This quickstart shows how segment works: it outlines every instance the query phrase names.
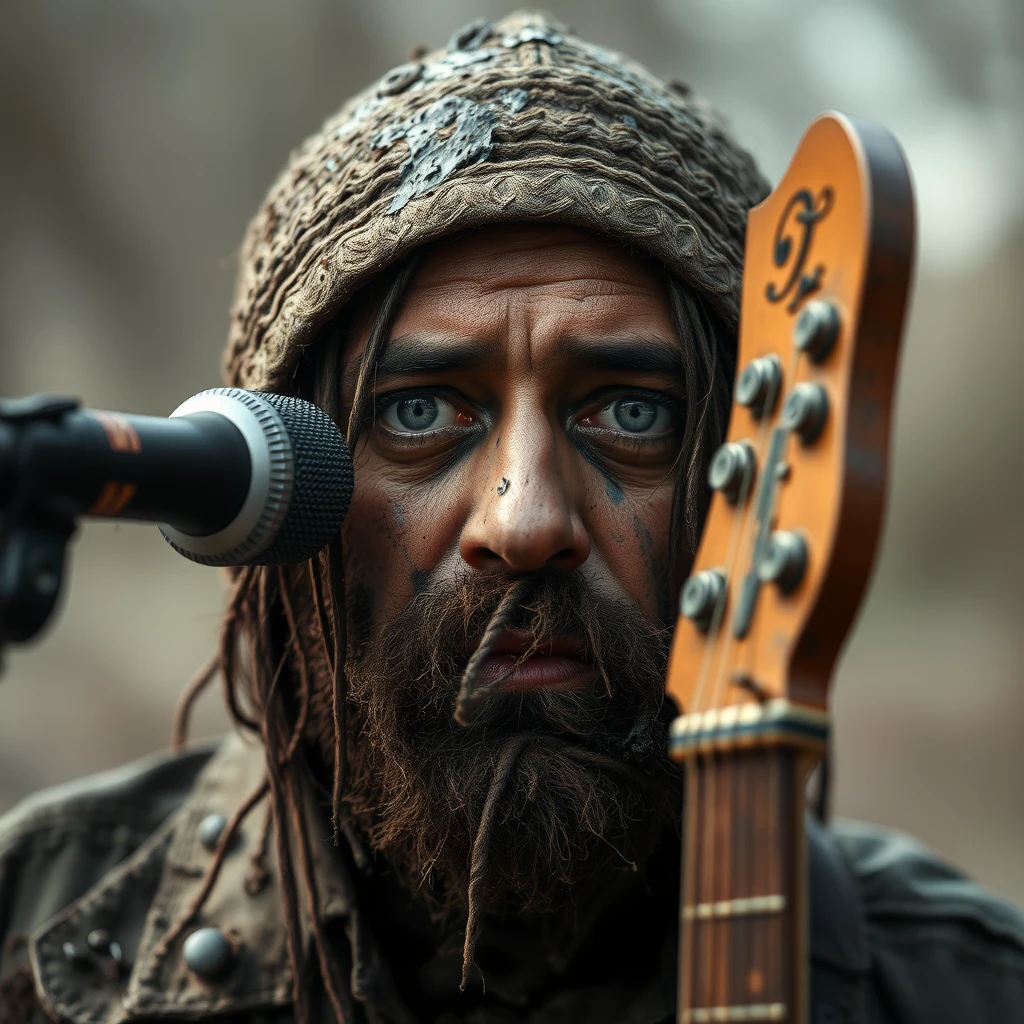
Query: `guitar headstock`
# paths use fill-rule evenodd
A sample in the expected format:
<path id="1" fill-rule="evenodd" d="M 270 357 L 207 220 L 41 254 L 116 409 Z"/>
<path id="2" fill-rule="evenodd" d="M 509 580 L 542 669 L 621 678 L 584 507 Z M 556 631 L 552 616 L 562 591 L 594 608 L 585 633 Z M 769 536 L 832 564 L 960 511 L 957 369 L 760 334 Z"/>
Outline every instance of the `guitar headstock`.
<path id="1" fill-rule="evenodd" d="M 826 113 L 808 128 L 784 177 L 772 194 L 750 213 L 747 231 L 737 375 L 727 440 L 712 460 L 709 480 L 715 492 L 691 574 L 683 588 L 666 686 L 689 721 L 676 720 L 672 752 L 681 759 L 699 732 L 706 739 L 711 722 L 736 736 L 743 721 L 765 724 L 765 710 L 785 707 L 790 734 L 805 727 L 809 739 L 821 729 L 832 667 L 859 604 L 873 561 L 882 520 L 893 388 L 914 248 L 913 204 L 908 170 L 895 138 L 880 126 Z M 702 722 L 694 712 L 713 712 Z"/>

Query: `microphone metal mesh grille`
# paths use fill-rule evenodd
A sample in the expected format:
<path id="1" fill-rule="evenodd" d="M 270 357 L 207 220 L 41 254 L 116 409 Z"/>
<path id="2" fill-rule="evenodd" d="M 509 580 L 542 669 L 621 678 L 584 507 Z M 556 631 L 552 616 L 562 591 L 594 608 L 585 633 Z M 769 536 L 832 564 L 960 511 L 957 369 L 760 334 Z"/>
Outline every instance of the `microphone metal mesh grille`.
<path id="1" fill-rule="evenodd" d="M 279 531 L 268 547 L 254 556 L 252 565 L 295 564 L 306 560 L 326 546 L 340 526 L 348 510 L 353 490 L 353 468 L 350 454 L 338 427 L 324 411 L 310 402 L 270 392 L 256 392 L 259 396 L 275 408 L 287 429 L 293 447 L 295 474 L 289 507 Z"/>

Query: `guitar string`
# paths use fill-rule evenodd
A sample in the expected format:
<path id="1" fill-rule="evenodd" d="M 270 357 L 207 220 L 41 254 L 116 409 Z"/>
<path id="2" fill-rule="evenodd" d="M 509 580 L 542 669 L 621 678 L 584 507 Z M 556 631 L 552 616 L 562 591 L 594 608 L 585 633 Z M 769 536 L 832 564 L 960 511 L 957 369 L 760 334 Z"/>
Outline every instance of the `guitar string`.
<path id="1" fill-rule="evenodd" d="M 737 512 L 732 527 L 726 562 L 726 588 L 714 611 L 708 636 L 717 636 L 723 619 L 734 568 L 740 550 L 756 524 L 755 507 L 748 502 L 756 473 L 748 473 L 743 481 L 737 501 Z M 710 809 L 713 827 L 705 829 L 704 856 L 697 887 L 699 897 L 700 881 L 704 882 L 710 893 L 709 903 L 715 900 L 715 852 L 717 824 L 716 789 L 717 764 L 713 753 L 708 756 L 708 790 L 706 806 Z M 775 410 L 784 381 L 794 379 L 799 365 L 799 351 L 794 348 L 787 374 L 770 381 L 757 434 L 756 453 L 762 454 L 772 424 L 776 418 Z M 724 695 L 723 686 L 728 677 L 728 663 L 733 637 L 729 629 L 718 659 L 718 670 L 708 707 L 716 706 Z M 701 673 L 695 693 L 694 710 L 706 708 L 703 701 L 715 645 L 708 641 L 702 660 Z M 710 916 L 707 927 L 709 952 L 715 949 L 716 932 L 729 923 L 727 918 L 720 923 Z M 714 990 L 713 957 L 707 956 L 707 990 L 709 994 Z M 691 932 L 691 942 L 696 941 L 696 927 Z M 760 487 L 768 486 L 768 481 L 761 480 Z"/>
<path id="2" fill-rule="evenodd" d="M 738 653 L 739 672 L 747 676 L 756 660 L 754 653 L 758 648 L 763 635 L 762 628 L 765 617 L 757 615 L 755 611 L 750 623 L 745 643 L 740 645 Z M 787 371 L 787 379 L 795 383 L 800 366 L 803 353 L 795 347 Z M 782 460 L 776 468 L 777 470 L 783 466 L 788 466 L 788 462 L 792 440 L 792 431 L 788 429 L 785 444 L 782 454 Z M 720 696 L 718 688 L 725 682 L 721 674 L 716 682 L 715 699 Z M 778 504 L 777 497 L 769 514 L 774 518 Z M 781 409 L 779 417 L 781 421 Z"/>
<path id="3" fill-rule="evenodd" d="M 698 903 L 714 903 L 715 862 L 714 853 L 717 824 L 716 787 L 717 764 L 714 752 L 710 751 L 706 756 L 706 781 L 708 794 L 706 804 L 704 844 L 705 884 L 704 891 L 698 893 Z M 702 1005 L 709 1005 L 713 986 L 715 920 L 712 915 L 705 919 L 705 946 L 704 961 L 705 971 L 704 998 Z"/>
<path id="4" fill-rule="evenodd" d="M 784 752 L 780 749 L 778 757 L 769 758 L 769 814 L 767 820 L 769 824 L 769 869 L 766 880 L 769 892 L 782 893 L 788 898 L 792 898 L 792 894 L 784 893 L 778 842 L 772 842 L 771 823 L 777 823 L 781 807 L 781 778 Z M 770 978 L 780 979 L 784 968 L 782 944 L 776 935 L 776 941 L 768 943 L 770 948 L 766 950 L 766 961 L 770 956 L 772 971 L 764 970 L 766 981 Z M 787 994 L 780 988 L 775 1001 L 781 1002 Z M 764 926 L 765 940 L 772 929 L 771 923 Z M 776 826 L 773 837 L 778 838 L 781 834 Z M 776 919 L 768 917 L 766 921 L 771 922 Z M 790 911 L 788 906 L 783 913 Z"/>
<path id="5" fill-rule="evenodd" d="M 729 583 L 741 583 L 732 579 L 740 551 L 749 549 L 753 553 L 750 537 L 756 526 L 756 498 L 753 504 L 748 500 L 753 489 L 754 473 L 748 473 L 736 504 L 744 510 L 737 514 L 726 567 L 727 591 Z M 781 373 L 777 379 L 770 381 L 757 433 L 756 451 L 760 455 L 765 449 L 783 381 Z M 731 630 L 727 630 L 719 655 L 717 676 L 708 706 L 717 707 L 722 698 L 722 681 L 727 678 L 729 656 L 733 638 Z M 711 903 L 715 897 L 714 889 L 717 829 L 711 829 L 706 850 L 711 882 Z M 712 916 L 709 929 L 711 949 L 715 949 L 715 933 L 731 926 L 730 918 L 717 923 Z M 717 764 L 713 754 L 711 758 L 712 766 L 710 780 L 712 813 L 717 814 L 714 795 Z M 723 598 L 716 609 L 719 627 L 724 617 L 724 608 L 728 601 Z M 760 487 L 767 486 L 768 481 L 761 481 Z M 717 627 L 713 635 L 718 636 Z"/>
<path id="6" fill-rule="evenodd" d="M 740 755 L 742 759 L 738 764 L 739 782 L 739 796 L 737 802 L 740 818 L 745 823 L 737 838 L 738 877 L 742 880 L 742 887 L 738 893 L 742 899 L 753 895 L 752 884 L 748 876 L 751 869 L 750 847 L 755 838 L 749 822 L 752 811 L 749 789 L 750 758 L 754 755 L 752 751 L 745 751 Z M 744 920 L 737 924 L 739 935 L 736 945 L 742 954 L 739 958 L 745 963 L 751 963 L 750 936 L 750 921 Z M 739 1003 L 740 997 L 744 992 L 743 979 L 738 977 L 734 1002 Z"/>
<path id="7" fill-rule="evenodd" d="M 767 847 L 767 869 L 762 874 L 762 886 L 751 886 L 751 895 L 760 896 L 783 892 L 783 883 L 780 844 L 774 840 L 779 837 L 778 816 L 781 811 L 781 750 L 779 758 L 766 757 L 768 792 L 768 833 L 765 844 L 759 844 L 759 848 Z M 784 968 L 780 941 L 771 942 L 771 918 L 766 918 L 764 924 L 757 923 L 753 926 L 759 934 L 759 941 L 754 941 L 754 958 L 751 962 L 762 974 L 767 985 L 770 979 L 780 977 Z M 738 671 L 748 675 L 757 661 L 756 652 L 760 649 L 764 635 L 764 615 L 755 615 L 745 642 L 738 647 Z M 802 352 L 794 347 L 785 379 L 794 385 L 800 370 Z M 793 439 L 791 430 L 787 435 L 780 466 L 788 463 Z M 724 681 L 721 676 L 716 685 L 716 697 Z M 770 512 L 774 518 L 777 501 Z M 779 992 L 779 999 L 783 999 L 784 993 Z M 785 893 L 788 899 L 794 894 Z M 776 826 L 773 836 L 772 823 Z M 762 887 L 764 892 L 756 891 Z"/>
<path id="8" fill-rule="evenodd" d="M 733 993 L 735 969 L 737 961 L 734 953 L 736 924 L 726 917 L 722 946 L 725 962 L 722 973 L 721 1004 L 734 1005 Z M 738 819 L 734 817 L 726 817 L 727 834 L 725 847 L 728 852 L 727 869 L 725 874 L 726 890 L 720 897 L 724 899 L 732 898 L 736 893 L 730 893 L 731 883 L 736 871 L 736 824 Z M 737 808 L 738 792 L 737 775 L 739 762 L 732 758 L 727 764 L 728 790 L 729 797 L 727 806 Z"/>
<path id="9" fill-rule="evenodd" d="M 762 452 L 772 423 L 781 418 L 781 408 L 776 415 L 775 409 L 785 382 L 794 380 L 799 366 L 800 352 L 794 346 L 785 375 L 780 374 L 766 400 L 765 409 L 772 411 L 763 416 L 758 436 L 758 454 Z M 726 631 L 719 661 L 717 676 L 711 693 L 711 706 L 718 706 L 724 697 L 729 683 L 728 663 L 734 640 L 733 630 Z M 746 508 L 743 520 L 747 535 L 745 549 L 750 551 L 750 571 L 757 573 L 757 566 L 753 564 L 756 540 L 750 540 L 750 533 L 757 529 L 756 505 L 757 497 L 753 503 Z M 739 645 L 740 658 L 752 648 L 752 635 L 761 621 L 755 605 L 744 643 Z M 762 488 L 769 485 L 769 481 L 763 478 L 760 484 Z M 775 503 L 768 511 L 769 517 L 774 515 Z"/>
<path id="10" fill-rule="evenodd" d="M 762 857 L 761 869 L 758 873 L 758 858 L 750 858 L 755 862 L 745 866 L 750 875 L 742 878 L 744 894 L 753 897 L 768 895 L 782 891 L 775 883 L 779 872 L 778 851 L 773 839 L 772 823 L 776 822 L 780 810 L 777 789 L 777 766 L 775 758 L 765 757 L 763 761 L 768 791 L 767 836 L 755 836 L 756 849 L 767 850 L 767 857 Z M 780 952 L 779 943 L 770 941 L 771 917 L 764 919 L 756 918 L 743 925 L 750 937 L 746 960 L 747 974 L 743 979 L 744 1002 L 752 997 L 768 998 L 763 987 L 759 993 L 751 992 L 755 981 L 762 986 L 769 986 L 771 979 L 778 976 L 774 961 Z M 749 675 L 755 660 L 752 655 L 762 634 L 763 615 L 759 616 L 755 612 L 745 642 L 737 645 L 739 671 Z M 778 381 L 777 393 L 782 390 L 784 381 L 792 387 L 800 368 L 801 352 L 794 347 L 785 376 Z M 716 682 L 713 702 L 725 697 L 726 675 L 723 667 Z M 729 651 L 733 638 L 730 630 L 723 656 L 723 666 L 727 664 Z M 781 465 L 786 462 L 791 434 L 787 437 Z M 767 513 L 774 518 L 776 502 Z M 756 792 L 756 777 L 750 781 Z M 754 813 L 754 808 L 750 807 L 747 813 Z M 781 960 L 777 966 L 781 972 Z"/>
<path id="11" fill-rule="evenodd" d="M 682 939 L 683 973 L 680 990 L 680 1020 L 691 1009 L 696 984 L 695 980 L 696 970 L 695 920 L 692 914 L 688 916 L 684 914 Z M 699 784 L 695 753 L 685 767 L 687 796 L 686 819 L 687 835 L 693 837 L 697 834 L 698 818 Z M 690 856 L 686 857 L 683 866 L 683 907 L 693 907 L 696 903 L 696 841 L 694 840 Z"/>
<path id="12" fill-rule="evenodd" d="M 726 589 L 715 607 L 708 633 L 709 637 L 717 636 L 727 603 L 726 598 L 732 574 L 744 533 L 744 527 L 750 519 L 751 508 L 748 501 L 757 474 L 749 471 L 742 482 L 730 535 L 725 565 Z M 714 867 L 714 827 L 708 828 L 706 820 L 701 820 L 705 830 L 705 856 L 701 858 L 700 871 L 694 870 L 692 899 L 688 899 L 687 905 L 696 907 L 710 871 L 713 891 Z M 710 677 L 715 645 L 710 640 L 706 643 L 693 702 L 689 712 L 704 710 L 704 694 Z M 683 957 L 693 960 L 693 986 L 689 996 L 695 996 L 698 986 L 696 941 L 697 935 L 696 916 L 684 922 L 683 935 Z M 703 799 L 704 806 L 714 813 L 715 795 L 715 765 L 713 756 L 709 756 L 706 765 L 707 792 L 702 794 L 699 786 L 694 788 L 698 799 Z M 771 415 L 767 414 L 762 417 L 757 434 L 755 452 L 760 453 L 764 446 Z M 782 382 L 776 381 L 766 397 L 765 410 L 773 409 Z M 699 840 L 694 832 L 689 832 L 692 852 L 687 861 L 695 861 Z M 696 774 L 700 757 L 696 752 L 692 756 L 690 771 Z M 688 820 L 688 828 L 696 825 Z M 713 922 L 707 930 L 713 932 Z"/>

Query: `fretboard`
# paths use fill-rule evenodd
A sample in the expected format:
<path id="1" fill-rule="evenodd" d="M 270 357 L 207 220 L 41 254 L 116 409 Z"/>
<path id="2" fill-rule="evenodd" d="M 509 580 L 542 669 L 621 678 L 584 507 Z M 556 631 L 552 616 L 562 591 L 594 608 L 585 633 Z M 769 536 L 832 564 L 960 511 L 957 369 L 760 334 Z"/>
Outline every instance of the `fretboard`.
<path id="1" fill-rule="evenodd" d="M 692 754 L 686 761 L 687 775 L 681 913 L 679 1024 L 782 1021 L 803 1024 L 807 1021 L 806 888 L 804 864 L 803 795 L 808 755 L 794 747 L 774 746 Z"/>

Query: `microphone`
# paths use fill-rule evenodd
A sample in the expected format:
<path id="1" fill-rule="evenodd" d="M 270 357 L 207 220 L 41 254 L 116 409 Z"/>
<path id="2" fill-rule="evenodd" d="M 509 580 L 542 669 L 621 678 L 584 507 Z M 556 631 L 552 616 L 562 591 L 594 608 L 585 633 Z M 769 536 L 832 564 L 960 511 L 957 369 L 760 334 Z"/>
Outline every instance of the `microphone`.
<path id="1" fill-rule="evenodd" d="M 42 396 L 0 402 L 0 523 L 22 503 L 21 515 L 37 522 L 50 517 L 66 521 L 83 516 L 156 522 L 171 546 L 185 557 L 210 566 L 296 564 L 313 556 L 336 534 L 348 510 L 353 488 L 352 460 L 340 431 L 331 418 L 314 404 L 284 395 L 219 387 L 191 397 L 166 418 L 81 409 L 76 400 Z"/>

